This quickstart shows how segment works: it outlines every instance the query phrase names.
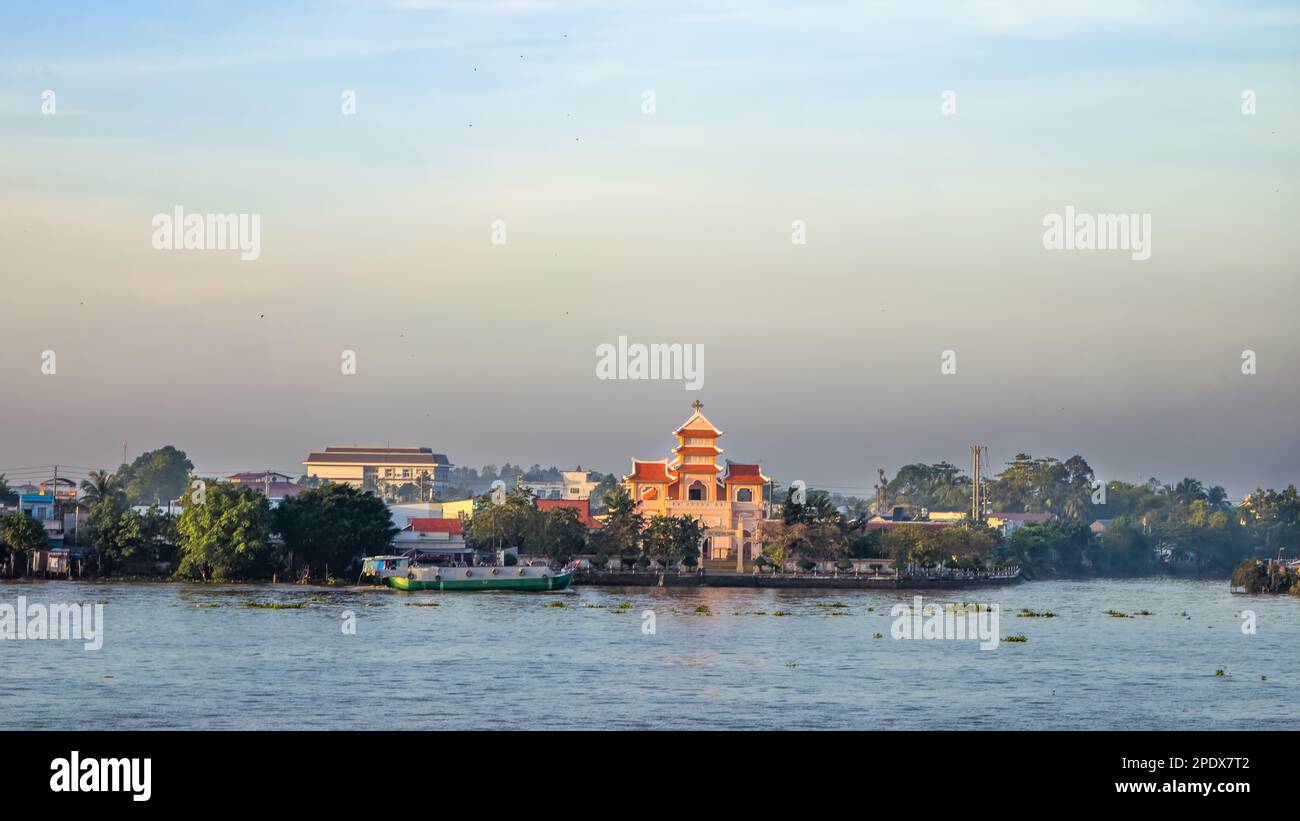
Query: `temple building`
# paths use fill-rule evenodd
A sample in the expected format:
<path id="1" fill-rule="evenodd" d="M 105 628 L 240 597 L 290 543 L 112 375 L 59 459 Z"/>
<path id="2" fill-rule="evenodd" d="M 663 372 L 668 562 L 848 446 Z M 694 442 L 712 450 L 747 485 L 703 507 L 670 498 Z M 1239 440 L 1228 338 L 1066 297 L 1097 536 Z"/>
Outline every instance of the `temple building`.
<path id="1" fill-rule="evenodd" d="M 702 404 L 697 401 L 692 405 L 694 413 L 674 433 L 678 441 L 671 458 L 654 461 L 632 460 L 633 472 L 623 477 L 624 487 L 646 517 L 657 515 L 689 515 L 701 521 L 705 535 L 702 554 L 706 566 L 734 568 L 743 573 L 760 551 L 757 539 L 757 527 L 766 517 L 763 490 L 770 479 L 763 475 L 758 464 L 745 464 L 726 461 L 724 466 L 717 462 L 723 451 L 716 445 L 721 433 L 701 412 Z"/>

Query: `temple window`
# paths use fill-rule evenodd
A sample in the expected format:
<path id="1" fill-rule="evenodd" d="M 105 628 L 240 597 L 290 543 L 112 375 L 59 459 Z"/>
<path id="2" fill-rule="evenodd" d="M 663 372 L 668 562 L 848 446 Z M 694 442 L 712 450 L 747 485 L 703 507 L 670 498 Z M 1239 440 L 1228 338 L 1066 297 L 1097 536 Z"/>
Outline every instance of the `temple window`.
<path id="1" fill-rule="evenodd" d="M 705 486 L 702 482 L 696 481 L 690 485 L 688 492 L 688 500 L 705 500 L 707 493 Z"/>
<path id="2" fill-rule="evenodd" d="M 737 502 L 753 502 L 753 491 L 749 488 L 742 488 L 737 491 L 736 498 Z"/>

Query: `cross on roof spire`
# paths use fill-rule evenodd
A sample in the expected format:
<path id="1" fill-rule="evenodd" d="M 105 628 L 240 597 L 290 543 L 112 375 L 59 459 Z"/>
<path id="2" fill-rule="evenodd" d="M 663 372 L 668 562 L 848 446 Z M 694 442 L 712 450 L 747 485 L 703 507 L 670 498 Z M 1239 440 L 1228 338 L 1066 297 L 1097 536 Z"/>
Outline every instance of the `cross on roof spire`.
<path id="1" fill-rule="evenodd" d="M 703 406 L 702 402 L 697 399 L 692 403 L 692 407 L 697 413 L 701 410 Z"/>

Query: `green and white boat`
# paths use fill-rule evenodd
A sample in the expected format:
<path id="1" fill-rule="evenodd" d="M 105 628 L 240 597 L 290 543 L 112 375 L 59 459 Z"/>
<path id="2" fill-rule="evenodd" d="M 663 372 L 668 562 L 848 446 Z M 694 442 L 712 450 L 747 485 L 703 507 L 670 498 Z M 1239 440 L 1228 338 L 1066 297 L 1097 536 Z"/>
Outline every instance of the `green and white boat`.
<path id="1" fill-rule="evenodd" d="M 534 592 L 558 591 L 567 588 L 572 578 L 572 573 L 568 571 L 557 572 L 547 567 L 515 566 L 485 567 L 439 566 L 409 566 L 405 574 L 389 574 L 383 579 L 390 588 L 403 591 L 435 590 L 440 591 L 469 591 L 504 590 Z"/>

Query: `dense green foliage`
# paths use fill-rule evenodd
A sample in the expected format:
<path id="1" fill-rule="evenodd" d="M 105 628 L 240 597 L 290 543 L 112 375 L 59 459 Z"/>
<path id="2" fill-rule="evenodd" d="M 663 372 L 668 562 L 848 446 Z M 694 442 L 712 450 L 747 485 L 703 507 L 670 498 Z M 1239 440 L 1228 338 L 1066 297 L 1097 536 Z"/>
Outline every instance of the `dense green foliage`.
<path id="1" fill-rule="evenodd" d="M 165 504 L 177 498 L 186 487 L 193 465 L 183 451 L 169 445 L 142 454 L 130 464 L 121 466 L 117 473 L 117 479 L 131 505 Z"/>
<path id="2" fill-rule="evenodd" d="M 5 474 L 0 473 L 0 504 L 7 505 L 16 505 L 19 499 L 18 494 L 9 487 Z"/>
<path id="3" fill-rule="evenodd" d="M 274 529 L 280 534 L 289 553 L 289 570 L 295 572 L 304 565 L 312 576 L 326 577 L 330 570 L 337 572 L 348 568 L 358 556 L 379 554 L 387 551 L 398 529 L 394 527 L 387 506 L 376 496 L 345 484 L 327 483 L 282 500 L 273 517 Z"/>
<path id="4" fill-rule="evenodd" d="M 185 491 L 183 512 L 177 523 L 181 559 L 177 572 L 180 577 L 219 581 L 268 577 L 282 564 L 271 542 L 272 515 L 267 499 L 254 488 L 233 484 L 212 482 L 201 488 L 192 483 Z"/>
<path id="5" fill-rule="evenodd" d="M 911 565 L 926 568 L 939 566 L 967 568 L 984 567 L 993 556 L 998 542 L 997 534 L 986 527 L 962 526 L 937 528 L 917 525 L 896 528 L 885 532 L 881 540 L 884 548 L 899 568 Z"/>
<path id="6" fill-rule="evenodd" d="M 1248 593 L 1290 593 L 1300 596 L 1300 574 L 1288 571 L 1282 563 L 1248 559 L 1235 568 L 1231 578 L 1231 585 Z"/>
<path id="7" fill-rule="evenodd" d="M 23 564 L 22 559 L 33 550 L 47 546 L 46 531 L 40 522 L 28 515 L 18 512 L 12 512 L 0 518 L 0 540 L 5 546 L 5 558 L 11 574 L 19 571 Z"/>

